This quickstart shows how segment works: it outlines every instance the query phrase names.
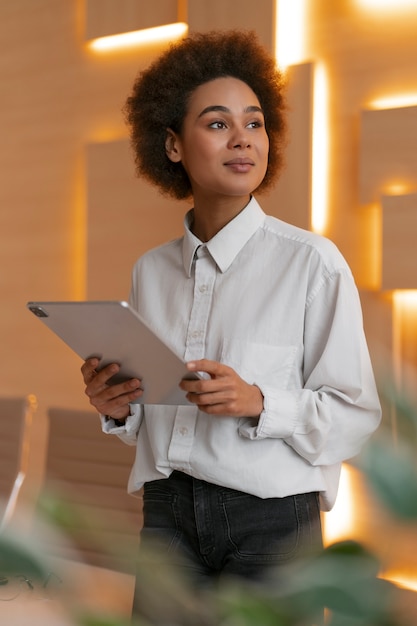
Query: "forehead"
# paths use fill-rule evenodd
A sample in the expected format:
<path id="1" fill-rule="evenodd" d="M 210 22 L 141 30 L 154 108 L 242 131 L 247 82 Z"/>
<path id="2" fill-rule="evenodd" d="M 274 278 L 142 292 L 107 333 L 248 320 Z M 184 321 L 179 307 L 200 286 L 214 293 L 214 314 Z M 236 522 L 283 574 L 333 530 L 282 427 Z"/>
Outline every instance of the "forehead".
<path id="1" fill-rule="evenodd" d="M 231 110 L 250 107 L 248 106 L 260 106 L 259 100 L 254 92 L 248 84 L 234 77 L 222 77 L 207 82 L 197 87 L 190 96 L 188 104 L 188 112 L 192 111 L 197 112 L 208 106 L 213 106 L 218 105 L 225 106 Z"/>

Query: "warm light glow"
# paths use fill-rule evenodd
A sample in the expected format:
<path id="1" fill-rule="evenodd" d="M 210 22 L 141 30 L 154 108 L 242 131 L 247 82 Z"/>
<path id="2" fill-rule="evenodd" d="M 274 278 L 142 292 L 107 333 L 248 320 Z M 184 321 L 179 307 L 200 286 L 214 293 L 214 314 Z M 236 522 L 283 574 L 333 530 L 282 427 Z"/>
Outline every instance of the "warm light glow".
<path id="1" fill-rule="evenodd" d="M 305 24 L 306 0 L 276 0 L 276 56 L 279 67 L 285 69 L 290 65 L 300 63 L 305 60 Z"/>
<path id="2" fill-rule="evenodd" d="M 315 66 L 314 87 L 312 155 L 312 186 L 311 209 L 311 229 L 324 235 L 327 227 L 328 209 L 328 169 L 329 147 L 328 108 L 328 85 L 327 74 L 324 66 L 319 63 Z M 276 56 L 279 67 L 286 69 L 289 65 L 305 62 L 306 51 L 305 47 L 306 41 L 305 27 L 306 23 L 306 0 L 276 0 Z"/>
<path id="3" fill-rule="evenodd" d="M 126 128 L 117 123 L 113 125 L 109 124 L 107 126 L 103 126 L 99 123 L 90 129 L 89 138 L 89 143 L 108 143 L 128 139 Z"/>
<path id="4" fill-rule="evenodd" d="M 378 110 L 383 109 L 404 108 L 406 107 L 417 106 L 417 93 L 414 92 L 410 93 L 396 94 L 377 98 L 371 101 L 369 105 L 370 108 Z"/>
<path id="5" fill-rule="evenodd" d="M 415 0 L 356 0 L 356 4 L 360 7 L 366 9 L 371 9 L 377 11 L 385 9 L 391 9 L 397 11 L 402 8 L 416 8 L 416 4 Z"/>
<path id="6" fill-rule="evenodd" d="M 146 29 L 97 38 L 90 41 L 89 44 L 90 48 L 98 52 L 132 47 L 143 44 L 159 41 L 178 39 L 185 35 L 188 30 L 188 25 L 179 21 L 178 23 L 170 24 L 153 28 Z"/>
<path id="7" fill-rule="evenodd" d="M 80 156 L 75 163 L 73 195 L 73 207 L 71 228 L 73 245 L 72 250 L 71 277 L 70 284 L 72 285 L 71 290 L 71 298 L 75 300 L 82 300 L 86 298 L 87 294 L 87 219 L 86 196 L 86 184 L 85 175 L 86 169 L 84 159 L 84 155 Z"/>
<path id="8" fill-rule="evenodd" d="M 405 575 L 400 572 L 386 572 L 380 577 L 391 582 L 397 585 L 402 588 L 407 589 L 414 591 L 417 591 L 417 579 L 414 577 L 409 577 Z"/>
<path id="9" fill-rule="evenodd" d="M 417 290 L 398 290 L 393 292 L 392 340 L 393 366 L 394 381 L 397 389 L 403 389 L 404 370 L 403 351 L 404 330 L 407 325 L 407 320 L 413 320 L 413 324 L 417 318 Z M 394 442 L 397 436 L 396 429 L 396 421 L 394 415 L 393 427 Z"/>
<path id="10" fill-rule="evenodd" d="M 353 524 L 353 493 L 351 475 L 351 469 L 347 466 L 343 464 L 341 473 L 339 489 L 337 499 L 335 505 L 332 510 L 323 516 L 323 539 L 326 546 L 337 541 L 348 539 L 352 536 Z"/>
<path id="11" fill-rule="evenodd" d="M 410 178 L 408 180 L 404 178 L 402 180 L 396 175 L 395 179 L 387 180 L 381 184 L 380 193 L 385 196 L 397 196 L 404 195 L 415 192 L 415 181 Z"/>
<path id="12" fill-rule="evenodd" d="M 363 250 L 363 262 L 361 262 L 357 270 L 357 278 L 362 289 L 379 291 L 381 287 L 382 277 L 382 234 L 383 230 L 382 219 L 382 210 L 379 201 L 362 207 L 362 214 L 361 221 L 363 228 L 363 238 L 358 239 L 359 244 Z"/>
<path id="13" fill-rule="evenodd" d="M 397 182 L 395 183 L 391 183 L 388 185 L 384 187 L 384 191 L 383 195 L 388 195 L 392 196 L 397 195 L 403 195 L 407 194 L 410 190 L 410 186 L 406 183 L 402 182 Z"/>
<path id="14" fill-rule="evenodd" d="M 395 305 L 400 307 L 404 309 L 408 309 L 410 313 L 411 312 L 417 313 L 417 290 L 399 290 L 394 292 L 394 301 Z"/>
<path id="15" fill-rule="evenodd" d="M 312 230 L 320 234 L 324 234 L 327 226 L 328 204 L 328 182 L 329 138 L 328 101 L 328 85 L 327 74 L 325 68 L 322 64 L 318 64 L 315 69 L 314 84 L 313 123 L 312 152 Z"/>

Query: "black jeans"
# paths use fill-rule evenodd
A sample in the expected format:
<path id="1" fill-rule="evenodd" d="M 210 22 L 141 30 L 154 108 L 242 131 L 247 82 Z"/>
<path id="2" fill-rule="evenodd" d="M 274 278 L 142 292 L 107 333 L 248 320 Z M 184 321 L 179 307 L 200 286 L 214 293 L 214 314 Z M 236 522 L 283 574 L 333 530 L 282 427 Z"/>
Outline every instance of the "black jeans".
<path id="1" fill-rule="evenodd" d="M 139 553 L 148 551 L 149 546 L 158 545 L 158 558 L 148 563 L 152 569 L 164 564 L 160 557 L 161 551 L 169 557 L 169 563 L 186 575 L 191 582 L 199 587 L 204 587 L 222 576 L 239 577 L 254 581 L 261 581 L 267 578 L 268 573 L 304 554 L 318 549 L 322 546 L 320 515 L 317 493 L 299 494 L 282 498 L 262 499 L 258 497 L 193 478 L 175 470 L 168 479 L 153 481 L 146 484 L 144 490 L 144 524 L 141 534 L 141 547 Z M 141 604 L 141 576 L 139 572 L 137 583 L 135 606 Z"/>

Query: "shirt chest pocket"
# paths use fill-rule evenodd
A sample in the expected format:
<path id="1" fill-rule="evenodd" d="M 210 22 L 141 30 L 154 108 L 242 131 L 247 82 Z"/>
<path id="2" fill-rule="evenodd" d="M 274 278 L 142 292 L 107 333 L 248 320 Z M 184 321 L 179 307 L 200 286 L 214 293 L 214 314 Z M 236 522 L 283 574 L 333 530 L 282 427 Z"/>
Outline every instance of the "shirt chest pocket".
<path id="1" fill-rule="evenodd" d="M 221 358 L 221 362 L 233 368 L 244 380 L 250 384 L 256 383 L 271 386 L 282 389 L 287 388 L 291 373 L 295 366 L 296 362 L 297 347 L 292 345 L 286 346 L 280 346 L 244 340 L 239 340 L 233 339 L 233 341 L 224 340 Z"/>

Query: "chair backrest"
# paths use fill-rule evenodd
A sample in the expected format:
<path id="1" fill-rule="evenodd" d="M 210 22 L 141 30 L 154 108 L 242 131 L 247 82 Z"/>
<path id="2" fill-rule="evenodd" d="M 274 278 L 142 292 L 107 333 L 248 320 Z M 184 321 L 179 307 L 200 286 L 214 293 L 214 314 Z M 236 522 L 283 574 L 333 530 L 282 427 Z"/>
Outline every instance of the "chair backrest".
<path id="1" fill-rule="evenodd" d="M 46 459 L 44 489 L 40 502 L 52 504 L 62 523 L 63 535 L 53 533 L 48 539 L 48 551 L 54 556 L 76 560 L 121 571 L 133 571 L 134 556 L 137 548 L 142 520 L 142 499 L 127 494 L 127 482 L 134 459 L 135 447 L 126 445 L 116 437 L 102 433 L 98 416 L 95 412 L 50 407 L 49 414 L 49 433 Z"/>
<path id="2" fill-rule="evenodd" d="M 29 459 L 30 443 L 33 415 L 36 409 L 37 403 L 34 395 L 17 397 L 0 398 L 0 530 L 9 524 L 16 508 L 23 483 L 26 477 Z"/>

